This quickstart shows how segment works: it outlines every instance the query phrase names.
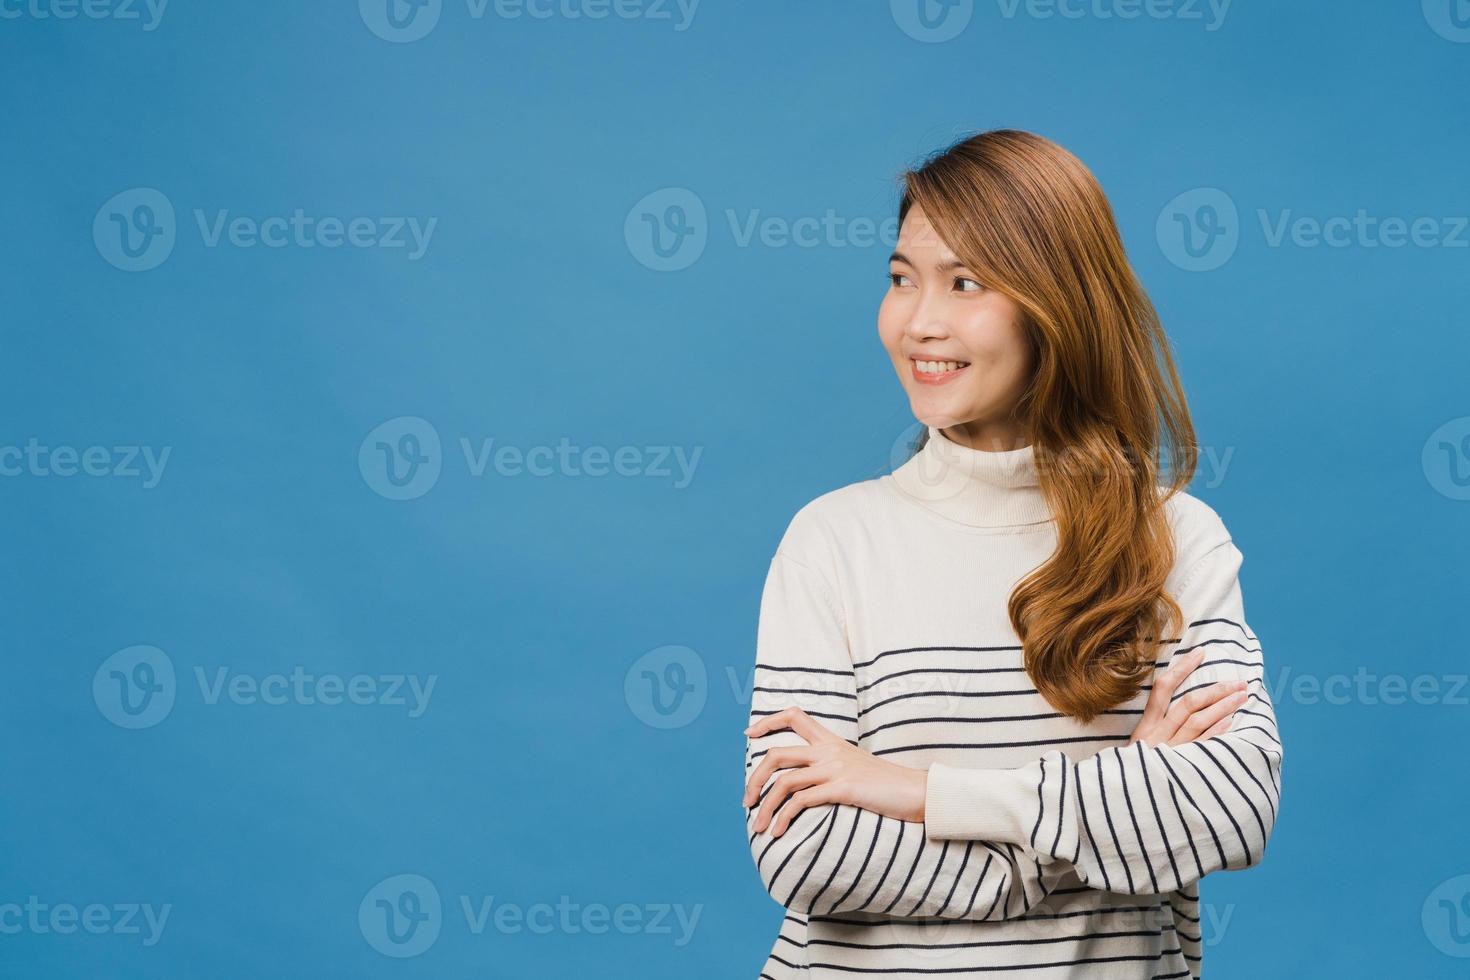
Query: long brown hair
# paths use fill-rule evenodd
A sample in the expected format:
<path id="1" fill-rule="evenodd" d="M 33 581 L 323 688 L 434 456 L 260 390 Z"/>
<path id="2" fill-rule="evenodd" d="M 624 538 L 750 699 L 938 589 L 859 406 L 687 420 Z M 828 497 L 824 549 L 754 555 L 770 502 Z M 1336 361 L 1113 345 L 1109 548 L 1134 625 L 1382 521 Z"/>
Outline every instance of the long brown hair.
<path id="1" fill-rule="evenodd" d="M 920 206 L 939 237 L 987 286 L 1012 298 L 1023 310 L 1024 329 L 1036 352 L 1036 371 L 1014 415 L 1031 437 L 1039 484 L 1055 521 L 1058 545 L 1048 560 L 1019 583 L 1008 600 L 1009 619 L 1023 643 L 1025 669 L 1039 692 L 1055 709 L 1084 723 L 1134 697 L 1153 673 L 1159 642 L 1181 626 L 1182 612 L 1162 586 L 1174 563 L 1174 543 L 1163 504 L 1188 485 L 1196 467 L 1197 449 L 1185 397 L 1156 311 L 1130 267 L 1109 203 L 1094 176 L 1077 157 L 1050 140 L 1024 131 L 1001 129 L 965 138 L 904 174 L 900 224 L 913 206 Z M 1172 482 L 1159 486 L 1160 460 L 1167 451 Z"/>

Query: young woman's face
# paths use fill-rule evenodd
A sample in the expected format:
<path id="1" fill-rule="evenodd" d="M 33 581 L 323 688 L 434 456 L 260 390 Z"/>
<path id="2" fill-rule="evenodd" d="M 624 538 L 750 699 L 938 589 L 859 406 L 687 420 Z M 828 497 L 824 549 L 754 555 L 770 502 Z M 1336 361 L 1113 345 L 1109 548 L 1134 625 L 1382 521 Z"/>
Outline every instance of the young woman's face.
<path id="1" fill-rule="evenodd" d="M 942 429 L 957 428 L 950 434 L 977 448 L 1012 449 L 1026 442 L 1025 434 L 1009 415 L 1025 390 L 1034 367 L 1032 353 L 1023 330 L 1021 308 L 1012 299 L 986 286 L 973 271 L 966 268 L 938 236 L 921 209 L 915 206 L 906 215 L 890 265 L 891 283 L 879 309 L 878 330 L 919 421 Z"/>

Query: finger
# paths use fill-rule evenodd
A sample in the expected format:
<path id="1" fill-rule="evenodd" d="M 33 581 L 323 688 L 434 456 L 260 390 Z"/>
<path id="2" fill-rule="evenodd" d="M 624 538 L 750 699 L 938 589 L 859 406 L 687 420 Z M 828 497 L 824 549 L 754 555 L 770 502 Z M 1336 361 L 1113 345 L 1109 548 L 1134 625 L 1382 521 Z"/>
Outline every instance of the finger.
<path id="1" fill-rule="evenodd" d="M 808 715 L 804 710 L 796 706 L 791 706 L 764 718 L 747 729 L 746 733 L 750 736 L 788 729 L 794 732 L 810 744 L 816 744 L 842 739 Z"/>
<path id="2" fill-rule="evenodd" d="M 793 713 L 805 715 L 800 709 L 793 706 L 773 713 L 757 720 L 748 725 L 744 732 L 748 739 L 753 740 L 775 732 L 792 729 Z M 743 795 L 743 804 L 748 807 L 754 804 L 754 798 L 772 771 L 783 767 L 775 762 L 783 757 L 777 756 L 774 761 L 771 754 L 780 750 L 772 750 L 768 751 L 761 763 L 772 763 L 752 772 Z M 803 736 L 809 744 L 812 740 Z"/>
<path id="3" fill-rule="evenodd" d="M 1201 710 L 1194 712 L 1180 727 L 1171 744 L 1181 744 L 1198 739 L 1205 731 L 1211 731 L 1223 720 L 1228 728 L 1235 711 L 1244 703 L 1247 694 L 1243 691 L 1236 691 Z"/>
<path id="4" fill-rule="evenodd" d="M 775 771 L 810 765 L 813 760 L 811 746 L 782 746 L 767 751 L 748 779 L 743 797 L 744 803 L 748 807 L 754 804 L 766 782 Z"/>
<path id="5" fill-rule="evenodd" d="M 1203 650 L 1196 650 L 1174 661 L 1156 680 L 1147 701 L 1144 713 L 1134 731 L 1134 739 L 1143 741 L 1149 747 L 1162 743 L 1172 737 L 1178 726 L 1178 718 L 1169 718 L 1169 710 L 1173 692 L 1203 656 Z"/>
<path id="6" fill-rule="evenodd" d="M 747 736 L 753 739 L 764 735 L 776 730 L 781 730 L 787 727 L 784 716 L 787 709 L 783 709 L 759 718 L 751 722 L 744 731 Z"/>
<path id="7" fill-rule="evenodd" d="M 1247 684 L 1243 681 L 1222 680 L 1190 692 L 1182 697 L 1171 706 L 1168 715 L 1176 732 L 1181 729 L 1191 716 L 1210 707 L 1244 689 Z"/>
<path id="8" fill-rule="evenodd" d="M 1223 679 L 1190 691 L 1178 699 L 1171 710 L 1180 709 L 1193 713 L 1232 695 L 1246 686 L 1245 680 Z"/>
<path id="9" fill-rule="evenodd" d="M 1233 723 L 1234 718 L 1233 714 L 1223 719 L 1209 730 L 1203 734 L 1199 740 L 1203 740 L 1227 733 Z"/>
<path id="10" fill-rule="evenodd" d="M 777 779 L 757 812 L 753 828 L 758 833 L 766 829 L 784 801 L 792 794 L 820 781 L 822 777 L 812 768 L 808 767 L 783 774 Z"/>
<path id="11" fill-rule="evenodd" d="M 1165 715 L 1148 726 L 1141 725 L 1135 729 L 1133 740 L 1142 740 L 1146 746 L 1153 747 L 1166 744 L 1175 745 L 1191 741 L 1200 726 L 1190 729 L 1185 728 L 1199 718 L 1199 711 L 1191 708 L 1202 701 L 1195 696 L 1195 691 L 1174 703 Z"/>
<path id="12" fill-rule="evenodd" d="M 1139 728 L 1152 727 L 1158 724 L 1167 714 L 1172 696 L 1182 680 L 1197 666 L 1204 656 L 1204 649 L 1200 648 L 1174 660 L 1167 669 L 1158 675 L 1148 698 L 1143 716 L 1140 721 Z"/>
<path id="13" fill-rule="evenodd" d="M 776 818 L 771 830 L 772 837 L 780 837 L 803 810 L 816 805 L 831 801 L 832 792 L 828 783 L 795 793 Z"/>
<path id="14" fill-rule="evenodd" d="M 1201 647 L 1173 660 L 1161 679 L 1164 697 L 1171 697 L 1182 681 L 1198 668 L 1205 658 L 1206 650 Z"/>

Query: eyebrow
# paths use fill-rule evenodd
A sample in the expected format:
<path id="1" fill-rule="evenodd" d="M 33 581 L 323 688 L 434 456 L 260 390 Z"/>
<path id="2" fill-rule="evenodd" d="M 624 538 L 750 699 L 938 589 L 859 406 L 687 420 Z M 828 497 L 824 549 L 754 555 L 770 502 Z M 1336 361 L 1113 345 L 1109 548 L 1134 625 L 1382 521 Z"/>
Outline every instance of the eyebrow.
<path id="1" fill-rule="evenodd" d="M 946 271 L 957 269 L 968 268 L 965 262 L 955 259 L 935 266 L 942 271 Z M 900 252 L 896 251 L 891 254 L 889 259 L 890 263 L 897 261 L 917 267 L 915 263 Z"/>

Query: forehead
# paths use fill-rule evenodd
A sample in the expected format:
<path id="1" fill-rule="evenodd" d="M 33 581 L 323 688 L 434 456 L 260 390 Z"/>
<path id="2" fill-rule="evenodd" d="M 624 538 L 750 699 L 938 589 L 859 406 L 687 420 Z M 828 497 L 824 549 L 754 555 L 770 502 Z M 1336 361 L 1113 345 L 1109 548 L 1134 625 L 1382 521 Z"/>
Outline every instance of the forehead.
<path id="1" fill-rule="evenodd" d="M 915 205 L 907 213 L 900 229 L 898 240 L 898 250 L 915 261 L 947 262 L 955 259 L 956 255 L 940 237 L 921 208 Z"/>

